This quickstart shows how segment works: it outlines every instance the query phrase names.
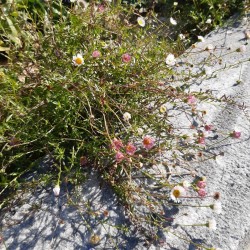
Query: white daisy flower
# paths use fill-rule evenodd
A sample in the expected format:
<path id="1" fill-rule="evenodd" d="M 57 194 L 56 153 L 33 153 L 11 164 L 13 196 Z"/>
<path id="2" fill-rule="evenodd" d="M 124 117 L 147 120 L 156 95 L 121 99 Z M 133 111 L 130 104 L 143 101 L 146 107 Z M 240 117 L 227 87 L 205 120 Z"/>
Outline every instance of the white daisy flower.
<path id="1" fill-rule="evenodd" d="M 179 35 L 180 40 L 185 40 L 185 35 L 181 33 Z"/>
<path id="2" fill-rule="evenodd" d="M 55 196 L 59 196 L 60 192 L 60 187 L 61 186 L 57 185 L 53 188 L 53 191 Z"/>
<path id="3" fill-rule="evenodd" d="M 206 21 L 206 24 L 211 24 L 212 21 L 209 17 Z"/>
<path id="4" fill-rule="evenodd" d="M 208 224 L 206 224 L 209 229 L 212 230 L 216 230 L 217 228 L 217 224 L 215 220 L 216 219 L 211 219 L 206 223 Z"/>
<path id="5" fill-rule="evenodd" d="M 173 5 L 176 6 L 178 5 L 178 2 L 174 2 Z"/>
<path id="6" fill-rule="evenodd" d="M 73 56 L 73 60 L 72 60 L 75 66 L 79 66 L 83 64 L 84 64 L 84 60 L 82 54 L 78 53 L 78 54 Z"/>
<path id="7" fill-rule="evenodd" d="M 198 40 L 201 42 L 205 42 L 205 38 L 202 36 L 197 36 Z"/>
<path id="8" fill-rule="evenodd" d="M 178 202 L 178 198 L 179 198 L 186 195 L 186 190 L 181 186 L 178 185 L 174 187 L 171 191 L 170 196 L 171 200 L 175 201 L 173 202 Z"/>
<path id="9" fill-rule="evenodd" d="M 137 20 L 138 24 L 142 27 L 146 26 L 145 25 L 145 19 L 142 17 L 138 17 Z"/>
<path id="10" fill-rule="evenodd" d="M 171 17 L 170 19 L 170 23 L 173 25 L 177 25 L 177 21 Z"/>
<path id="11" fill-rule="evenodd" d="M 170 53 L 171 54 L 167 54 L 169 55 L 167 56 L 165 61 L 167 65 L 173 66 L 174 64 L 175 66 L 176 60 L 174 55 Z"/>
<path id="12" fill-rule="evenodd" d="M 220 214 L 222 211 L 222 206 L 220 201 L 215 201 L 214 204 L 213 204 L 210 206 L 212 210 L 213 209 L 215 213 Z"/>
<path id="13" fill-rule="evenodd" d="M 183 187 L 187 189 L 188 188 L 191 186 L 190 182 L 186 180 L 185 179 L 182 183 Z"/>
<path id="14" fill-rule="evenodd" d="M 131 114 L 127 112 L 126 111 L 123 115 L 123 117 L 124 121 L 129 122 L 129 121 L 131 118 Z"/>
<path id="15" fill-rule="evenodd" d="M 141 135 L 143 134 L 144 130 L 142 128 L 138 128 L 137 131 L 138 134 Z"/>

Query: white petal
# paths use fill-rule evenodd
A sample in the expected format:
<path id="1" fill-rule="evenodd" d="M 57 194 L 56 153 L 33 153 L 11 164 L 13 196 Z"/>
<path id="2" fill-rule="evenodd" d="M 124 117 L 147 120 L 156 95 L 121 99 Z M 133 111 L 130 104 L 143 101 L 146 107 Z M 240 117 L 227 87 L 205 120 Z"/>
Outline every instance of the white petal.
<path id="1" fill-rule="evenodd" d="M 171 17 L 170 19 L 170 23 L 173 25 L 177 25 L 177 21 Z"/>
<path id="2" fill-rule="evenodd" d="M 202 42 L 205 42 L 205 40 L 203 36 L 197 36 L 198 40 Z"/>

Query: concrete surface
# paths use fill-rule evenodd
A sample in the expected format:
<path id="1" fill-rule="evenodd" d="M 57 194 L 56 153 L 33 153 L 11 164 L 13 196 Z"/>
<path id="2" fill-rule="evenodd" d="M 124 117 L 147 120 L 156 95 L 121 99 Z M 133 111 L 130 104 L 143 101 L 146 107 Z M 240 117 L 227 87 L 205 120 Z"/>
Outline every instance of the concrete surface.
<path id="1" fill-rule="evenodd" d="M 250 51 L 249 40 L 247 41 L 243 32 L 249 28 L 248 22 L 242 22 L 232 19 L 229 26 L 210 33 L 206 38 L 205 42 L 197 44 L 197 48 L 191 50 L 192 53 L 188 53 L 183 60 L 188 62 L 194 65 L 192 72 L 206 71 L 211 79 L 198 78 L 190 90 L 212 90 L 217 97 L 221 97 L 225 94 L 234 98 L 240 103 L 246 106 L 245 113 L 239 107 L 227 105 L 222 107 L 207 104 L 201 105 L 201 109 L 206 109 L 208 114 L 206 118 L 207 124 L 213 124 L 219 132 L 234 130 L 243 132 L 240 140 L 233 140 L 225 141 L 215 146 L 210 147 L 212 151 L 224 152 L 225 156 L 217 159 L 198 164 L 196 169 L 200 175 L 205 175 L 208 180 L 208 187 L 209 193 L 220 191 L 223 208 L 222 214 L 216 216 L 210 212 L 210 216 L 215 218 L 217 222 L 217 228 L 216 232 L 210 232 L 204 228 L 189 230 L 188 233 L 192 239 L 198 242 L 202 242 L 205 238 L 206 244 L 210 247 L 219 247 L 224 250 L 245 250 L 249 249 L 250 239 L 250 182 L 250 87 Z M 200 212 L 202 211 L 192 212 L 189 207 L 188 213 L 193 215 L 186 219 L 186 224 L 200 222 L 203 217 L 209 216 L 209 211 Z M 193 245 L 193 248 L 170 237 L 171 244 L 180 250 L 189 249 L 196 249 Z M 216 48 L 211 54 L 207 51 L 197 54 L 192 52 L 205 50 L 210 43 Z M 235 53 L 242 45 L 246 45 L 246 51 Z M 180 233 L 187 235 L 184 229 L 180 229 Z M 204 67 L 204 61 L 208 62 Z M 183 223 L 183 218 L 179 223 Z M 181 213 L 185 213 L 184 209 Z"/>

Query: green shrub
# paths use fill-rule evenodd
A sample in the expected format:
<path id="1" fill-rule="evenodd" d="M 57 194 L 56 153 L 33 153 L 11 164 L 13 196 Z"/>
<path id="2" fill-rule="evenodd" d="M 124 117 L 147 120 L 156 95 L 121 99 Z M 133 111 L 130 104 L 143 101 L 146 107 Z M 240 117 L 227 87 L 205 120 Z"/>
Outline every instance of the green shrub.
<path id="1" fill-rule="evenodd" d="M 204 35 L 216 27 L 220 26 L 231 16 L 236 13 L 242 13 L 246 7 L 246 3 L 241 0 L 227 0 L 229 1 L 221 0 L 188 0 L 182 1 L 174 0 L 168 1 L 164 0 L 154 1 L 127 1 L 123 1 L 124 3 L 131 4 L 137 6 L 138 10 L 148 11 L 153 9 L 157 12 L 159 16 L 164 17 L 168 23 L 170 17 L 171 17 L 178 21 L 178 25 L 172 29 L 172 34 L 175 38 L 181 33 L 186 35 L 192 42 L 196 41 L 198 35 Z"/>

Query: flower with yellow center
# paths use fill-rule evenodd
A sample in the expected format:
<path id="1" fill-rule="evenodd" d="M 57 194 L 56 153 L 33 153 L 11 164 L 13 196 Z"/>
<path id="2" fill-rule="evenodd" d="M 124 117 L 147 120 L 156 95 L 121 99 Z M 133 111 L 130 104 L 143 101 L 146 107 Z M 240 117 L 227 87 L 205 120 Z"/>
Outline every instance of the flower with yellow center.
<path id="1" fill-rule="evenodd" d="M 84 60 L 82 54 L 78 53 L 78 54 L 73 56 L 73 60 L 72 60 L 75 66 L 79 66 L 83 64 L 84 64 Z"/>
<path id="2" fill-rule="evenodd" d="M 148 136 L 145 136 L 142 143 L 143 143 L 144 148 L 148 149 L 148 150 L 152 148 L 153 147 L 155 142 L 154 138 L 151 137 L 147 135 Z"/>
<path id="3" fill-rule="evenodd" d="M 178 185 L 176 186 L 171 190 L 170 197 L 174 202 L 178 202 L 178 198 L 179 198 L 186 195 L 186 190 L 181 186 Z"/>
<path id="4" fill-rule="evenodd" d="M 142 17 L 138 17 L 137 20 L 138 24 L 142 27 L 145 27 L 145 19 Z"/>
<path id="5" fill-rule="evenodd" d="M 89 242 L 90 242 L 91 245 L 97 245 L 100 241 L 101 240 L 99 235 L 95 234 L 93 234 L 90 238 Z"/>
<path id="6" fill-rule="evenodd" d="M 167 109 L 165 105 L 162 105 L 159 110 L 161 113 L 166 113 Z"/>

